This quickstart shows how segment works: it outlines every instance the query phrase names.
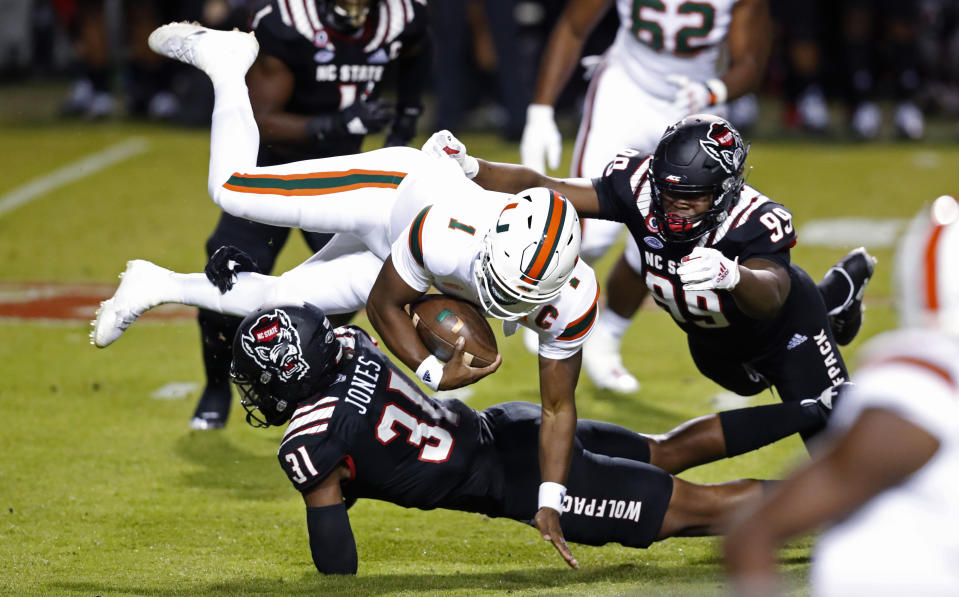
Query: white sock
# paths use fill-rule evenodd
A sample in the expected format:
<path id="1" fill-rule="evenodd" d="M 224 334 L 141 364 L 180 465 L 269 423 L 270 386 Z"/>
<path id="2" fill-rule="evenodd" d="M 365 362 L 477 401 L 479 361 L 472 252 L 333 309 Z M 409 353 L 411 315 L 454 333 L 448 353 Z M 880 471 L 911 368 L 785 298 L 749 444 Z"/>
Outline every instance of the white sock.
<path id="1" fill-rule="evenodd" d="M 631 318 L 627 318 L 620 316 L 607 307 L 601 311 L 597 321 L 597 327 L 601 329 L 617 340 L 621 340 L 631 323 Z"/>
<path id="2" fill-rule="evenodd" d="M 208 189 L 211 194 L 235 172 L 249 171 L 256 167 L 259 142 L 259 133 L 250 103 L 248 89 L 242 76 L 225 76 L 213 81 L 215 97 L 214 109 L 212 114 Z"/>
<path id="3" fill-rule="evenodd" d="M 175 291 L 179 295 L 163 302 L 174 302 L 241 317 L 257 309 L 265 303 L 271 295 L 275 277 L 246 272 L 237 275 L 238 281 L 228 293 L 222 295 L 218 288 L 208 280 L 204 273 L 174 274 L 170 277 L 174 280 Z"/>

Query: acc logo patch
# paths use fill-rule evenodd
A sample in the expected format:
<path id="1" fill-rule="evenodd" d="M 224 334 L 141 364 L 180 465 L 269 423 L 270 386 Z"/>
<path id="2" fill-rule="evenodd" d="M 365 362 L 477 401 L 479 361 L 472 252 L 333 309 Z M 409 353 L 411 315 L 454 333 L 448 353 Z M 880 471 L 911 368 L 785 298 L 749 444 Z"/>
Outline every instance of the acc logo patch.
<path id="1" fill-rule="evenodd" d="M 262 314 L 241 338 L 241 345 L 244 351 L 265 370 L 274 372 L 282 382 L 302 379 L 310 369 L 309 365 L 303 358 L 303 351 L 299 335 L 285 311 L 276 308 L 272 313 Z"/>
<path id="2" fill-rule="evenodd" d="M 642 240 L 650 247 L 656 249 L 662 249 L 664 246 L 663 242 L 657 238 L 652 236 L 647 236 Z"/>

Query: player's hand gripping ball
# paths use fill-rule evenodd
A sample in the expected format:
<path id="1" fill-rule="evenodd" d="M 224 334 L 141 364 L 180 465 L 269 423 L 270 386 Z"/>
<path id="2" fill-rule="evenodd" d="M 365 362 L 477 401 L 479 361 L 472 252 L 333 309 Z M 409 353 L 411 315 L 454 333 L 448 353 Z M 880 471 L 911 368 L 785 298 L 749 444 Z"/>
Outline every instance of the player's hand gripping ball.
<path id="1" fill-rule="evenodd" d="M 429 294 L 410 305 L 410 313 L 416 330 L 427 349 L 441 361 L 446 362 L 451 358 L 456 340 L 461 336 L 465 338 L 464 357 L 467 366 L 476 367 L 486 367 L 493 363 L 498 353 L 496 338 L 488 322 L 474 305 L 466 301 L 440 294 Z"/>

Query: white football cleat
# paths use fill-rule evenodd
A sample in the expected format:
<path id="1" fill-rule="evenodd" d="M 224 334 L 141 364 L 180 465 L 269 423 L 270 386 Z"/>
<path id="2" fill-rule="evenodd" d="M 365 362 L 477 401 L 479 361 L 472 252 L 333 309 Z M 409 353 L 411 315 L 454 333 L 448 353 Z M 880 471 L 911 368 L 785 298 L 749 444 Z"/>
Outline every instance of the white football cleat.
<path id="1" fill-rule="evenodd" d="M 600 326 L 596 326 L 584 344 L 582 361 L 584 369 L 597 388 L 624 394 L 633 393 L 640 389 L 640 382 L 624 367 L 620 353 L 620 340 L 608 333 Z"/>
<path id="2" fill-rule="evenodd" d="M 132 260 L 127 263 L 127 268 L 120 276 L 121 282 L 113 296 L 101 304 L 92 323 L 93 328 L 90 334 L 91 343 L 100 348 L 106 347 L 120 337 L 123 333 L 142 313 L 160 303 L 148 294 L 159 285 L 163 285 L 168 278 L 170 271 L 145 260 Z"/>
<path id="3" fill-rule="evenodd" d="M 253 32 L 245 33 L 237 30 L 227 31 L 213 30 L 194 23 L 179 22 L 164 25 L 154 30 L 148 38 L 148 44 L 154 52 L 194 66 L 205 72 L 211 79 L 224 74 L 232 74 L 243 77 L 257 56 L 259 47 Z"/>

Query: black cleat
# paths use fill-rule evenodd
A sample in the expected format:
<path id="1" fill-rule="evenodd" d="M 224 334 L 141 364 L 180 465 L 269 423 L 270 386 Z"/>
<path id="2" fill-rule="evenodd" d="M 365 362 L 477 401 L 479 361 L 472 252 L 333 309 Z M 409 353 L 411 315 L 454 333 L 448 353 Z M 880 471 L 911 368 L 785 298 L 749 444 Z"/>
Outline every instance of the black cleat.
<path id="1" fill-rule="evenodd" d="M 205 430 L 220 429 L 226 426 L 229 415 L 231 400 L 230 386 L 222 387 L 208 385 L 201 396 L 190 422 L 190 427 L 197 430 Z"/>
<path id="2" fill-rule="evenodd" d="M 876 258 L 868 254 L 864 247 L 859 247 L 846 255 L 830 269 L 830 273 L 834 270 L 849 281 L 850 292 L 843 304 L 829 312 L 829 321 L 834 337 L 838 345 L 845 346 L 853 340 L 859 331 L 862 323 L 863 310 L 862 301 L 865 289 L 874 272 L 876 262 Z"/>

